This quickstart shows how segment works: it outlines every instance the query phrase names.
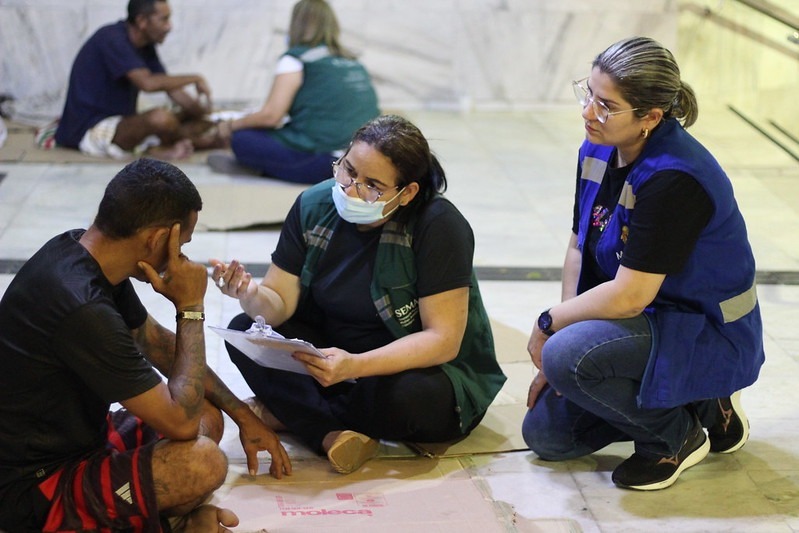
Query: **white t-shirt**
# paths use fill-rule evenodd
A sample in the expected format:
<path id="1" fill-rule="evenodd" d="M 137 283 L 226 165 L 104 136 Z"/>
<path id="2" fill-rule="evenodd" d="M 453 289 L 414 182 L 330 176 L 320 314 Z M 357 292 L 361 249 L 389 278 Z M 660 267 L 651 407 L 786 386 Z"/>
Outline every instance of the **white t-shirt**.
<path id="1" fill-rule="evenodd" d="M 275 70 L 275 75 L 278 75 L 286 73 L 301 72 L 303 69 L 303 64 L 300 60 L 295 57 L 287 55 L 284 55 L 280 57 Z"/>

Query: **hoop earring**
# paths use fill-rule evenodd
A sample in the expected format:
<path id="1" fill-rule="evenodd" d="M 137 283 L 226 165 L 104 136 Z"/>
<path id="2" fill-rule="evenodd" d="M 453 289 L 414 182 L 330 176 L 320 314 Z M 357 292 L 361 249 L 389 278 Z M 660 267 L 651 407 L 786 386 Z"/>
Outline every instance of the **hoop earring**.
<path id="1" fill-rule="evenodd" d="M 644 128 L 641 133 L 642 137 L 645 139 L 647 139 L 649 135 L 650 130 L 648 128 Z"/>

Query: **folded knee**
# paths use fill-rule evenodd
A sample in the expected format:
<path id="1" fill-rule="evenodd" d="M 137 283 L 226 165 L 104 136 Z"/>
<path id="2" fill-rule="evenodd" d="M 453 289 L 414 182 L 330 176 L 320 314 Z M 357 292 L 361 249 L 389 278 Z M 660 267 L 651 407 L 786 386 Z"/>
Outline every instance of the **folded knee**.
<path id="1" fill-rule="evenodd" d="M 541 459 L 551 461 L 557 461 L 569 459 L 583 455 L 582 453 L 577 453 L 570 434 L 560 431 L 534 416 L 529 410 L 522 424 L 522 436 L 528 447 Z"/>
<path id="2" fill-rule="evenodd" d="M 232 318 L 227 328 L 239 331 L 245 331 L 250 328 L 253 324 L 253 319 L 244 313 L 241 313 Z"/>
<path id="3" fill-rule="evenodd" d="M 158 108 L 148 111 L 145 116 L 151 128 L 159 134 L 164 134 L 177 132 L 180 126 L 180 122 L 176 116 L 171 112 L 162 108 Z"/>
<path id="4" fill-rule="evenodd" d="M 206 489 L 201 492 L 211 492 L 219 487 L 223 484 L 227 474 L 228 468 L 228 461 L 226 456 L 217 444 L 211 439 L 206 437 L 200 436 L 195 442 L 192 448 L 192 467 L 195 471 L 194 479 L 206 484 Z"/>

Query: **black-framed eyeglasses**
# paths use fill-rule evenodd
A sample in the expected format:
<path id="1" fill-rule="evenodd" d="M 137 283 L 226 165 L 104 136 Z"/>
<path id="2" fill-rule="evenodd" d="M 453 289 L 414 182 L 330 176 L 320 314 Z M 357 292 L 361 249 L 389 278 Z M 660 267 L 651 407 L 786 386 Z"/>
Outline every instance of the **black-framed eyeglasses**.
<path id="1" fill-rule="evenodd" d="M 357 196 L 368 203 L 372 204 L 379 200 L 388 191 L 380 191 L 374 185 L 358 182 L 351 174 L 343 164 L 341 159 L 336 161 L 332 164 L 335 181 L 345 190 L 351 186 L 355 185 Z M 394 186 L 389 189 L 399 189 L 399 186 Z"/>
<path id="2" fill-rule="evenodd" d="M 591 94 L 590 90 L 585 83 L 589 78 L 587 77 L 577 81 L 573 81 L 572 85 L 575 96 L 577 100 L 584 109 L 590 102 L 593 111 L 598 121 L 603 124 L 607 122 L 608 118 L 613 115 L 629 112 L 636 111 L 642 108 L 635 108 L 617 111 L 611 111 L 604 102 L 595 99 Z"/>

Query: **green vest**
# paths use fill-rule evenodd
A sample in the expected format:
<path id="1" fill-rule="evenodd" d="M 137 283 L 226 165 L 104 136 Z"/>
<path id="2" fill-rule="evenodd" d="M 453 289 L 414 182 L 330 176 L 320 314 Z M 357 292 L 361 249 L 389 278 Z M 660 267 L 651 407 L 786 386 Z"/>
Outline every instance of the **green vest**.
<path id="1" fill-rule="evenodd" d="M 356 130 L 365 123 L 379 115 L 377 96 L 368 73 L 360 62 L 355 60 L 331 55 L 326 46 L 311 48 L 301 46 L 289 49 L 285 54 L 299 59 L 303 64 L 303 83 L 296 94 L 289 110 L 290 121 L 283 127 L 271 131 L 271 135 L 292 149 L 317 153 L 331 152 L 346 148 Z"/>
<path id="2" fill-rule="evenodd" d="M 465 433 L 476 418 L 483 415 L 506 380 L 497 362 L 489 319 L 482 302 L 476 277 L 472 271 L 467 325 L 458 355 L 455 359 L 440 366 L 453 384 L 461 428 Z M 416 275 L 415 260 L 411 245 L 414 221 L 403 224 L 390 220 L 384 224 L 378 247 L 371 289 L 372 299 L 383 322 L 396 339 L 422 330 L 415 285 Z M 301 208 L 302 229 L 308 249 L 300 279 L 301 285 L 300 307 L 304 305 L 310 294 L 310 287 L 318 261 L 327 248 L 340 218 L 332 201 L 331 189 L 334 182 L 330 179 L 316 185 L 302 193 Z"/>

